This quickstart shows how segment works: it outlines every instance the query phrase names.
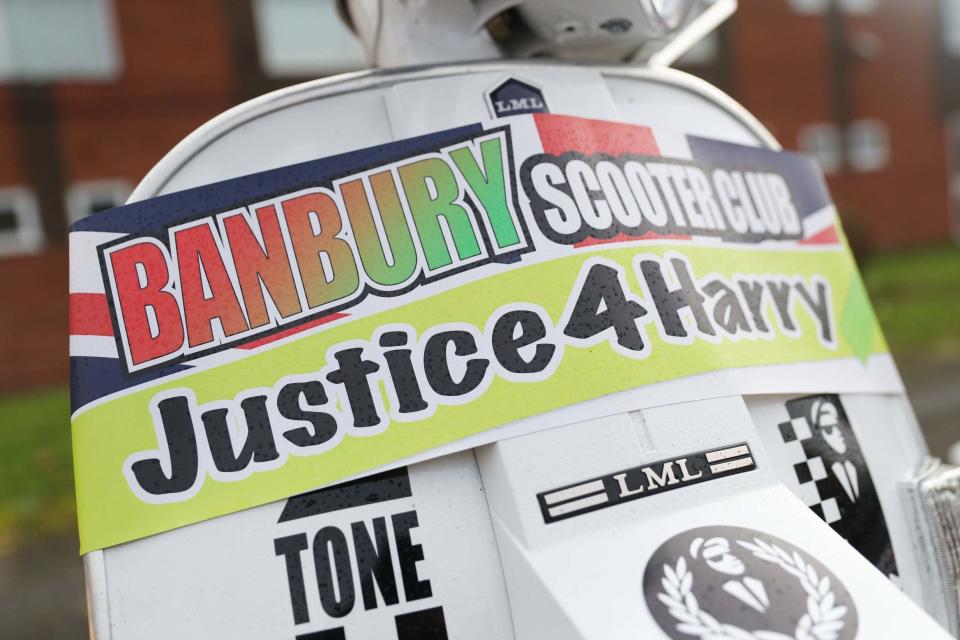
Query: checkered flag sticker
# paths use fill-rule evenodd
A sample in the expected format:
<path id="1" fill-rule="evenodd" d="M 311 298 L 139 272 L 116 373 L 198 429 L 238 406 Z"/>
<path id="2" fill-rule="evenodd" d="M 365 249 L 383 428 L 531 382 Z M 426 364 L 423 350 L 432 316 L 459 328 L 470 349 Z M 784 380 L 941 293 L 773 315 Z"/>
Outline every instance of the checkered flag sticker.
<path id="1" fill-rule="evenodd" d="M 858 440 L 839 397 L 831 394 L 797 398 L 786 402 L 787 419 L 777 425 L 783 446 L 782 460 L 791 467 L 789 472 L 797 479 L 793 490 L 807 506 L 885 574 L 892 576 L 898 572 L 881 504 Z"/>
<path id="2" fill-rule="evenodd" d="M 841 519 L 840 509 L 836 497 L 823 497 L 816 483 L 829 477 L 822 456 L 816 455 L 808 458 L 802 443 L 812 438 L 812 434 L 809 423 L 804 416 L 779 425 L 780 433 L 790 455 L 790 461 L 800 487 L 800 499 L 822 519 L 831 525 Z"/>

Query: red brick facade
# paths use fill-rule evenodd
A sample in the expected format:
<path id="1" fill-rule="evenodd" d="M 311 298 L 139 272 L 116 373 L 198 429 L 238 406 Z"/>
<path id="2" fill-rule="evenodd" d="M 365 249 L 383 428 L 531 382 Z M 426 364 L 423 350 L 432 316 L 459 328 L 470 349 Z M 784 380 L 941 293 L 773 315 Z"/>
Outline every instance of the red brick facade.
<path id="1" fill-rule="evenodd" d="M 189 132 L 245 97 L 231 42 L 231 4 L 249 11 L 249 4 L 233 0 L 118 0 L 113 3 L 123 68 L 117 82 L 61 82 L 37 87 L 8 85 L 0 89 L 0 186 L 24 186 L 34 191 L 40 203 L 46 238 L 42 254 L 0 258 L 0 298 L 10 304 L 0 314 L 0 394 L 68 380 L 68 277 L 65 198 L 67 186 L 81 181 L 119 180 L 134 186 L 157 161 Z"/>
<path id="2" fill-rule="evenodd" d="M 814 123 L 833 123 L 837 118 L 835 101 L 843 100 L 842 111 L 851 121 L 869 119 L 885 122 L 890 136 L 890 157 L 885 168 L 872 172 L 857 172 L 845 166 L 829 176 L 830 188 L 851 232 L 861 233 L 871 249 L 895 249 L 950 242 L 952 209 L 948 186 L 951 169 L 947 151 L 947 127 L 938 99 L 937 59 L 940 45 L 936 0 L 877 0 L 875 8 L 863 15 L 843 15 L 841 28 L 847 55 L 844 96 L 836 96 L 831 75 L 837 70 L 831 55 L 830 17 L 823 14 L 799 14 L 784 0 L 740 0 L 740 10 L 727 28 L 728 63 L 732 71 L 730 91 L 771 129 L 785 147 L 797 147 L 801 128 Z"/>

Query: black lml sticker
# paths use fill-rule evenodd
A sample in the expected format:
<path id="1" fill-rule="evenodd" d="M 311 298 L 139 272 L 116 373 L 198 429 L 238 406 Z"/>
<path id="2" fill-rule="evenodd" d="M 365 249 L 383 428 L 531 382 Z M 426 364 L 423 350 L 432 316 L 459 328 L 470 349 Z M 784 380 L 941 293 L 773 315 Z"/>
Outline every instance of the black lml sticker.
<path id="1" fill-rule="evenodd" d="M 864 456 L 840 400 L 837 395 L 819 395 L 789 400 L 785 405 L 790 420 L 779 424 L 779 430 L 799 485 L 799 497 L 840 535 L 886 575 L 897 575 L 897 567 L 882 508 Z"/>
<path id="2" fill-rule="evenodd" d="M 535 113 L 546 113 L 548 110 L 543 93 L 539 88 L 529 83 L 513 78 L 506 80 L 487 93 L 493 117 L 501 117 Z"/>
<path id="3" fill-rule="evenodd" d="M 622 503 L 707 481 L 756 469 L 750 448 L 746 443 L 726 447 L 658 461 L 544 492 L 537 495 L 544 520 L 547 524 Z"/>

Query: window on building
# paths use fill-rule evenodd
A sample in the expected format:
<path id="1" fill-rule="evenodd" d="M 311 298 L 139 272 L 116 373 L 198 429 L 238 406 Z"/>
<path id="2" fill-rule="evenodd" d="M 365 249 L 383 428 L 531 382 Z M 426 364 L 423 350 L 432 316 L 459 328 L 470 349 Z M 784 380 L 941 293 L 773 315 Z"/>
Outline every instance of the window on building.
<path id="1" fill-rule="evenodd" d="M 941 8 L 940 22 L 944 49 L 947 55 L 956 57 L 960 57 L 960 0 L 941 0 L 940 6 Z"/>
<path id="2" fill-rule="evenodd" d="M 132 190 L 131 186 L 128 182 L 121 180 L 106 180 L 75 183 L 68 187 L 66 197 L 66 208 L 69 225 L 92 214 L 119 206 L 125 203 Z"/>
<path id="3" fill-rule="evenodd" d="M 269 74 L 277 77 L 292 76 L 325 75 L 367 67 L 365 52 L 356 37 L 346 26 L 337 14 L 334 0 L 255 0 L 254 7 L 262 68 Z"/>
<path id="4" fill-rule="evenodd" d="M 808 154 L 818 162 L 825 173 L 833 173 L 839 170 L 843 162 L 842 143 L 841 136 L 837 126 L 830 124 L 816 124 L 805 127 L 800 131 L 798 139 L 798 146 L 801 152 Z"/>
<path id="5" fill-rule="evenodd" d="M 116 77 L 120 71 L 120 61 L 111 0 L 0 0 L 0 80 L 48 81 L 61 79 L 108 80 Z"/>
<path id="6" fill-rule="evenodd" d="M 841 5 L 846 12 L 853 14 L 867 14 L 872 12 L 876 8 L 877 0 L 841 0 Z"/>
<path id="7" fill-rule="evenodd" d="M 43 245 L 44 235 L 37 202 L 33 194 L 28 189 L 19 187 L 0 188 L 0 256 L 8 256 L 33 253 L 39 250 Z"/>
<path id="8" fill-rule="evenodd" d="M 848 159 L 850 167 L 857 171 L 866 172 L 879 171 L 886 167 L 890 158 L 890 143 L 888 127 L 880 120 L 863 120 L 851 123 L 847 132 L 847 147 Z"/>
<path id="9" fill-rule="evenodd" d="M 824 13 L 829 5 L 829 0 L 788 0 L 790 7 L 795 11 L 799 13 L 809 14 Z"/>
<path id="10" fill-rule="evenodd" d="M 855 14 L 864 14 L 872 12 L 876 8 L 877 0 L 787 0 L 792 9 L 798 13 L 809 14 L 823 14 L 829 9 L 832 3 L 837 2 L 842 9 L 848 13 Z"/>

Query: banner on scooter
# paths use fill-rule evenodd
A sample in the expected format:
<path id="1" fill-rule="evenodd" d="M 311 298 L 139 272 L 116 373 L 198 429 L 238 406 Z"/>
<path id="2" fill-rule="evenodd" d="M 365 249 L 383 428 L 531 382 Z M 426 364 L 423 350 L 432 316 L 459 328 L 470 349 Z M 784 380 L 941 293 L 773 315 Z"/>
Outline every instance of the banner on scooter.
<path id="1" fill-rule="evenodd" d="M 641 126 L 534 113 L 453 129 L 175 193 L 98 214 L 74 225 L 71 232 L 71 334 L 76 472 L 82 549 L 86 552 L 266 503 L 330 483 L 617 410 L 615 398 L 642 395 L 645 384 L 693 376 L 685 391 L 694 400 L 732 393 L 794 393 L 805 377 L 840 392 L 897 392 L 899 384 L 818 168 L 801 156 L 686 136 L 687 155 L 662 156 L 657 131 Z M 776 367 L 805 365 L 790 376 L 770 375 Z"/>

